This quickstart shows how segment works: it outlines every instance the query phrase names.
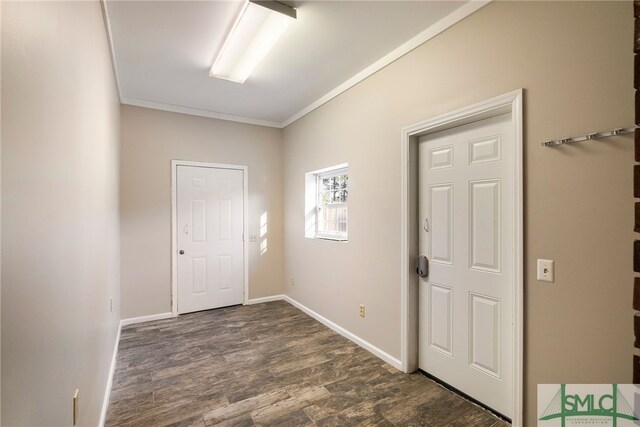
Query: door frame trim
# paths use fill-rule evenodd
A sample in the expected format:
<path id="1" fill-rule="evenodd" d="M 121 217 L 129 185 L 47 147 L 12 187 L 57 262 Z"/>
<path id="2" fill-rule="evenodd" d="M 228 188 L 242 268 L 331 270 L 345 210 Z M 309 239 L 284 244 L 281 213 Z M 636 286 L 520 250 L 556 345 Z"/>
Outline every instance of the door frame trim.
<path id="1" fill-rule="evenodd" d="M 515 285 L 513 305 L 514 310 L 513 369 L 514 410 L 512 424 L 520 427 L 523 422 L 523 309 L 524 284 L 523 205 L 523 88 L 402 128 L 401 135 L 401 260 L 400 268 L 401 286 L 401 365 L 404 372 L 414 372 L 418 365 L 418 281 L 414 271 L 413 261 L 417 258 L 418 244 L 418 222 L 417 218 L 418 186 L 417 170 L 418 166 L 418 141 L 419 137 L 471 123 L 501 114 L 510 113 L 514 131 L 514 157 L 513 161 L 515 182 L 515 253 L 514 278 Z"/>
<path id="2" fill-rule="evenodd" d="M 244 165 L 236 165 L 180 160 L 171 160 L 171 265 L 171 305 L 173 318 L 178 316 L 177 254 L 177 166 L 183 166 L 202 167 L 207 168 L 239 170 L 243 172 L 243 260 L 244 264 L 243 273 L 243 304 L 247 305 L 249 294 L 249 256 L 248 245 L 246 240 L 249 234 L 248 227 L 248 166 Z"/>

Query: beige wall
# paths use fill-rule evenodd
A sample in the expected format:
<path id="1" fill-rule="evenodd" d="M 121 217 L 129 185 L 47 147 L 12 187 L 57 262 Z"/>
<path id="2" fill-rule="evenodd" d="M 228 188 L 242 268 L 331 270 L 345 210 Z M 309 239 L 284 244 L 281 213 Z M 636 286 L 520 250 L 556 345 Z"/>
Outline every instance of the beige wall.
<path id="1" fill-rule="evenodd" d="M 631 260 L 633 212 L 632 185 L 632 138 L 628 136 L 554 149 L 540 147 L 543 140 L 632 125 L 633 121 L 633 15 L 631 2 L 494 2 L 284 130 L 285 293 L 394 356 L 400 357 L 400 128 L 519 88 L 525 88 L 525 349 L 526 425 L 535 426 L 536 383 L 631 382 L 632 332 L 632 269 Z M 304 173 L 343 162 L 350 162 L 349 240 L 347 244 L 304 239 Z M 556 260 L 556 280 L 554 285 L 535 281 L 535 259 L 547 258 Z M 367 318 L 358 317 L 358 304 L 367 304 Z M 296 287 L 290 286 L 290 277 L 295 277 Z"/>
<path id="2" fill-rule="evenodd" d="M 268 217 L 267 252 L 261 255 L 259 243 L 249 243 L 249 297 L 253 299 L 282 293 L 283 248 L 282 243 L 282 157 L 281 130 L 270 128 L 135 107 L 122 106 L 121 196 L 122 317 L 127 318 L 171 312 L 171 173 L 170 164 L 172 159 L 243 165 L 248 165 L 249 213 L 249 234 L 259 234 L 260 215 L 266 212 Z"/>
<path id="3" fill-rule="evenodd" d="M 118 161 L 120 108 L 117 96 L 100 6 L 97 1 L 85 2 L 3 2 L 2 7 L 2 278 L 2 425 L 7 426 L 34 426 L 71 425 L 71 402 L 75 388 L 80 390 L 80 425 L 97 426 L 100 414 L 119 320 Z M 110 312 L 109 298 L 114 300 L 114 311 Z"/>

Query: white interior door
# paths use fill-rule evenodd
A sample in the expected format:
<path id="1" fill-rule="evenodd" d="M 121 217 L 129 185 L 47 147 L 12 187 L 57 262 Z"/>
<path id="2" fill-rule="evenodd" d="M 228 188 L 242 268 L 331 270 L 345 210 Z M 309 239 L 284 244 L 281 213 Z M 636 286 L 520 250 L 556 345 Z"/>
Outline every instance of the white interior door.
<path id="1" fill-rule="evenodd" d="M 419 279 L 419 367 L 509 418 L 513 417 L 513 359 L 514 329 L 513 322 L 515 285 L 513 270 L 515 266 L 515 175 L 513 127 L 510 113 L 422 137 L 419 141 L 419 254 L 428 256 L 430 264 L 429 277 Z"/>
<path id="2" fill-rule="evenodd" d="M 244 245 L 243 238 L 244 222 L 243 170 L 188 166 L 177 166 L 177 284 L 178 292 L 177 305 L 178 313 L 185 313 L 243 303 L 244 265 Z"/>

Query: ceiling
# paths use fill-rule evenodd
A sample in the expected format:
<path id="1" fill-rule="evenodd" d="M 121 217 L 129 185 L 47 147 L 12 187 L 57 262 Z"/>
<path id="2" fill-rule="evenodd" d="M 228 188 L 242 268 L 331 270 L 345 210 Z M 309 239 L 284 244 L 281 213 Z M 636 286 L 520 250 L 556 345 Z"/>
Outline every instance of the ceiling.
<path id="1" fill-rule="evenodd" d="M 133 1 L 107 0 L 105 6 L 108 27 L 122 103 L 186 113 L 281 127 L 298 118 L 449 26 L 468 14 L 472 3 L 461 1 L 301 1 L 287 2 L 297 9 L 298 17 L 245 83 L 239 84 L 210 77 L 208 73 L 214 58 L 237 14 L 241 5 L 240 1 Z"/>

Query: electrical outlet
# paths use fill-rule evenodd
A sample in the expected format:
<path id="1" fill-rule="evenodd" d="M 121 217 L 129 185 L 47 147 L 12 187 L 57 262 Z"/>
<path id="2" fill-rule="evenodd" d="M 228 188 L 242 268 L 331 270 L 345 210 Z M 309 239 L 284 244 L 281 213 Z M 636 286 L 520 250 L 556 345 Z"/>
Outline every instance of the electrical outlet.
<path id="1" fill-rule="evenodd" d="M 291 286 L 295 286 L 295 281 L 293 275 L 291 278 Z"/>
<path id="2" fill-rule="evenodd" d="M 251 235 L 250 233 L 249 238 L 250 242 L 257 242 L 257 236 L 255 235 Z"/>
<path id="3" fill-rule="evenodd" d="M 77 388 L 73 396 L 73 413 L 72 417 L 73 419 L 73 423 L 74 427 L 77 424 L 79 416 L 79 391 Z"/>
<path id="4" fill-rule="evenodd" d="M 554 261 L 550 260 L 538 259 L 537 262 L 537 280 L 541 281 L 550 282 L 554 282 Z"/>
<path id="5" fill-rule="evenodd" d="M 359 308 L 359 313 L 360 317 L 362 317 L 364 318 L 366 313 L 365 312 L 365 305 L 363 305 L 361 304 Z"/>

